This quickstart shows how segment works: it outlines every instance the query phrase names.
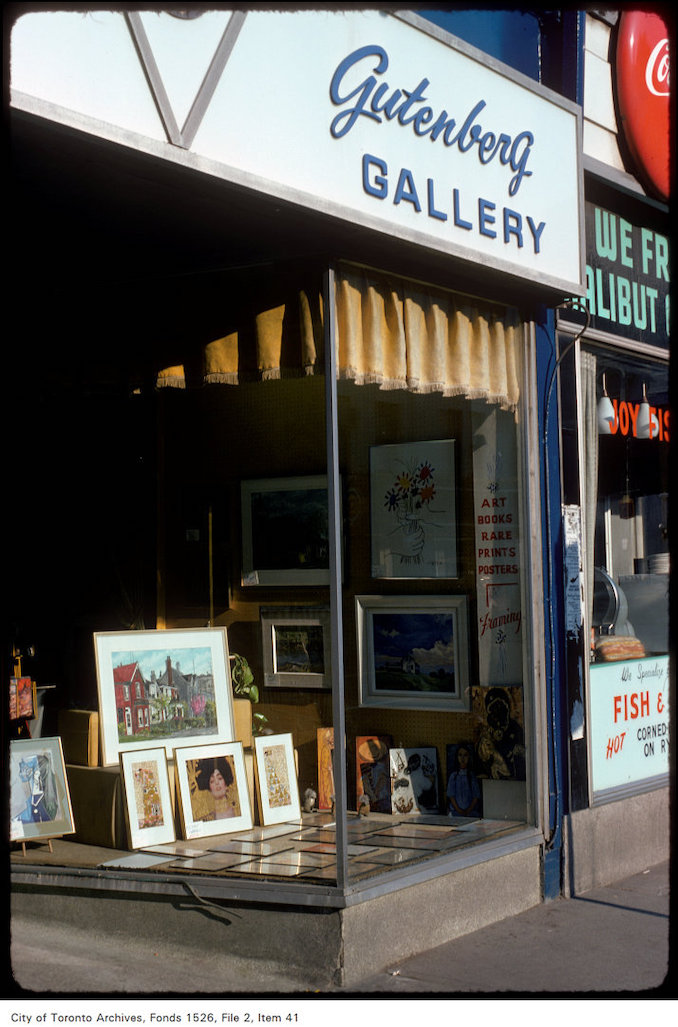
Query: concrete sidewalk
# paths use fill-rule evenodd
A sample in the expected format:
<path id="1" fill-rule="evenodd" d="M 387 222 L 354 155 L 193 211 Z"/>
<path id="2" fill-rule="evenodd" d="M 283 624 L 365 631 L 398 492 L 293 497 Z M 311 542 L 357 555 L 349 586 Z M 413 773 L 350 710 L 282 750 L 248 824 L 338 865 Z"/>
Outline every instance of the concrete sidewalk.
<path id="1" fill-rule="evenodd" d="M 301 967 L 286 969 L 216 946 L 208 952 L 191 937 L 191 930 L 205 930 L 204 912 L 193 914 L 198 918 L 192 929 L 187 927 L 180 945 L 170 932 L 154 931 L 153 947 L 132 932 L 125 938 L 93 928 L 86 914 L 86 900 L 77 900 L 82 922 L 68 925 L 59 921 L 57 906 L 51 919 L 14 904 L 11 925 L 11 961 L 13 981 L 24 998 L 40 999 L 41 994 L 90 996 L 122 993 L 124 997 L 178 994 L 213 998 L 237 994 L 254 996 L 293 995 L 312 1001 L 316 998 L 435 997 L 563 997 L 612 995 L 675 998 L 676 966 L 672 964 L 674 984 L 669 984 L 669 865 L 661 863 L 635 876 L 577 897 L 547 903 L 392 965 L 346 989 Z M 398 931 L 397 900 L 394 896 L 391 922 L 375 924 L 375 931 Z M 317 920 L 317 944 L 321 944 L 324 921 Z M 182 912 L 181 925 L 194 922 Z"/>
<path id="2" fill-rule="evenodd" d="M 529 996 L 541 995 L 545 997 L 628 993 L 674 999 L 678 994 L 678 977 L 675 954 L 671 952 L 671 971 L 669 975 L 669 864 L 662 864 L 609 886 L 598 888 L 580 896 L 547 903 L 416 956 L 367 979 L 356 988 L 357 993 L 485 995 Z"/>

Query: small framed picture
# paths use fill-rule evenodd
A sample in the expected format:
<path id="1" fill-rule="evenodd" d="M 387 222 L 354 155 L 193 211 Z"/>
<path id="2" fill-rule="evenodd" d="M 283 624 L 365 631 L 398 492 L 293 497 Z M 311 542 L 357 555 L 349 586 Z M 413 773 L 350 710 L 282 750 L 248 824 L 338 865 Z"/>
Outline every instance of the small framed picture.
<path id="1" fill-rule="evenodd" d="M 60 737 L 32 739 L 28 738 L 10 741 L 9 763 L 10 777 L 10 841 L 46 840 L 75 832 L 72 809 Z"/>
<path id="2" fill-rule="evenodd" d="M 262 608 L 261 615 L 264 680 L 267 687 L 288 688 L 326 689 L 331 687 L 330 672 L 331 646 L 330 616 L 328 609 L 298 606 Z"/>
<path id="3" fill-rule="evenodd" d="M 120 755 L 120 763 L 126 801 L 126 812 L 130 847 L 134 849 L 173 842 L 176 838 L 171 793 L 165 748 L 128 751 Z"/>
<path id="4" fill-rule="evenodd" d="M 468 710 L 470 706 L 467 601 L 465 596 L 356 596 L 360 697 L 361 706 L 430 710 Z"/>
<path id="5" fill-rule="evenodd" d="M 184 836 L 187 840 L 252 829 L 253 822 L 242 742 L 234 742 L 217 745 L 203 745 L 178 748 L 174 753 L 179 805 Z"/>
<path id="6" fill-rule="evenodd" d="M 241 483 L 242 536 L 242 586 L 329 585 L 329 525 L 327 476 L 320 475 L 284 478 L 248 480 Z"/>
<path id="7" fill-rule="evenodd" d="M 292 734 L 267 735 L 254 737 L 257 789 L 262 817 L 262 822 L 265 826 L 301 819 L 300 801 L 294 755 Z"/>
<path id="8" fill-rule="evenodd" d="M 120 632 L 102 632 L 94 634 L 99 699 L 103 765 L 118 763 L 120 753 L 163 745 L 169 759 L 174 748 L 186 742 L 194 745 L 230 741 L 235 737 L 232 692 L 227 636 L 224 627 Z"/>

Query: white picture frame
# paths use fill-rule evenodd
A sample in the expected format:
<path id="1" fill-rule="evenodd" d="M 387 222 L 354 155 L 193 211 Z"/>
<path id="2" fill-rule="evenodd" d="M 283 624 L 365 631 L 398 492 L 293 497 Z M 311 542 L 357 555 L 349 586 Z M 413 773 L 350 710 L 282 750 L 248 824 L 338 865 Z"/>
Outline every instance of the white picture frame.
<path id="1" fill-rule="evenodd" d="M 41 841 L 76 833 L 61 741 L 59 737 L 40 738 L 24 738 L 10 740 L 9 753 L 9 798 L 10 840 L 14 842 Z"/>
<path id="2" fill-rule="evenodd" d="M 117 764 L 121 753 L 163 745 L 169 760 L 174 749 L 189 739 L 191 744 L 208 744 L 233 740 L 235 736 L 232 688 L 226 628 L 198 628 L 194 629 L 147 630 L 125 632 L 98 632 L 94 634 L 101 733 L 103 766 Z"/>
<path id="3" fill-rule="evenodd" d="M 326 474 L 246 480 L 241 482 L 242 548 L 242 586 L 316 586 L 329 585 L 329 529 L 328 482 Z"/>
<path id="4" fill-rule="evenodd" d="M 268 736 L 255 736 L 254 741 L 257 791 L 263 826 L 301 820 L 301 813 L 299 792 L 292 735 L 288 733 Z"/>
<path id="5" fill-rule="evenodd" d="M 242 742 L 220 743 L 222 744 L 186 746 L 174 750 L 177 796 L 184 839 L 189 840 L 248 830 L 254 826 Z M 212 787 L 213 775 L 216 770 L 224 782 Z"/>
<path id="6" fill-rule="evenodd" d="M 467 596 L 455 595 L 362 596 L 355 596 L 359 675 L 359 705 L 397 709 L 457 711 L 470 709 Z"/>
<path id="7" fill-rule="evenodd" d="M 262 649 L 265 686 L 270 688 L 327 689 L 331 688 L 331 630 L 329 609 L 324 607 L 288 606 L 284 607 L 261 607 L 260 614 L 262 637 Z"/>
<path id="8" fill-rule="evenodd" d="M 120 754 L 120 763 L 125 799 L 125 810 L 130 848 L 134 850 L 174 842 L 176 838 L 174 812 L 165 747 L 152 748 L 126 751 Z"/>

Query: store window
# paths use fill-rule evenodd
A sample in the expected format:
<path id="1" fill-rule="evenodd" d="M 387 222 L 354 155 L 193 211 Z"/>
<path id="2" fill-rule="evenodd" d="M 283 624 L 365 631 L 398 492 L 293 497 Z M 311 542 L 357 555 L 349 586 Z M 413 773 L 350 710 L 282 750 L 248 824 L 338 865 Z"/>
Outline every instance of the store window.
<path id="1" fill-rule="evenodd" d="M 347 875 L 352 881 L 458 849 L 525 825 L 532 811 L 529 745 L 533 681 L 525 674 L 527 629 L 520 394 L 524 339 L 521 321 L 514 310 L 352 266 L 342 266 L 336 277 L 338 442 L 341 501 L 341 553 L 346 804 L 350 817 Z M 212 596 L 211 622 L 227 626 L 230 651 L 246 658 L 260 693 L 255 711 L 273 733 L 293 735 L 302 808 L 317 811 L 316 838 L 294 838 L 294 845 L 315 847 L 294 871 L 324 882 L 338 877 L 332 854 L 337 770 L 329 618 L 326 423 L 323 343 L 317 294 L 290 277 L 285 306 L 265 303 L 266 292 L 283 299 L 282 290 L 270 281 L 252 293 L 249 332 L 232 309 L 233 333 L 205 347 L 203 391 L 165 389 L 164 438 L 167 484 L 182 481 L 182 491 L 230 509 L 230 526 L 213 522 L 229 561 L 229 588 Z M 168 591 L 165 602 L 168 627 L 186 623 Z M 163 503 L 167 539 L 184 537 L 168 521 L 182 510 Z M 185 384 L 185 368 L 164 371 L 162 385 Z M 170 583 L 173 555 L 168 550 L 165 577 Z M 215 464 L 214 453 L 228 454 L 222 465 Z M 204 563 L 204 585 L 212 579 Z"/>
<path id="2" fill-rule="evenodd" d="M 583 461 L 588 579 L 587 589 L 590 624 L 590 704 L 593 797 L 615 796 L 620 788 L 637 788 L 664 781 L 668 772 L 669 728 L 668 683 L 669 598 L 668 490 L 670 423 L 667 364 L 624 351 L 588 346 L 581 354 Z"/>

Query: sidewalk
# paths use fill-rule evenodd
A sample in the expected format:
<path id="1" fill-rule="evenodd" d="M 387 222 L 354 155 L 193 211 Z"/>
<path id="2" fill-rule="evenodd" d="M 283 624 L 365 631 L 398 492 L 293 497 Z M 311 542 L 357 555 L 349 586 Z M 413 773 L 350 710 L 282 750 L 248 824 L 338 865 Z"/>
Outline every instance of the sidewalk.
<path id="1" fill-rule="evenodd" d="M 544 997 L 628 993 L 674 999 L 678 994 L 678 975 L 674 952 L 671 956 L 671 984 L 669 980 L 669 864 L 662 864 L 607 887 L 598 888 L 580 896 L 544 904 L 409 959 L 361 982 L 357 993 L 492 995 L 521 996 L 540 995 Z"/>
<path id="2" fill-rule="evenodd" d="M 381 970 L 349 990 L 320 980 L 215 949 L 208 953 L 188 943 L 179 948 L 166 937 L 158 937 L 151 949 L 132 935 L 123 944 L 89 928 L 85 916 L 81 926 L 67 928 L 20 912 L 12 916 L 11 966 L 14 979 L 26 998 L 40 999 L 41 995 L 110 995 L 124 993 L 124 997 L 181 994 L 195 997 L 293 995 L 312 1001 L 317 998 L 434 997 L 603 997 L 607 996 L 676 998 L 676 959 L 672 963 L 673 985 L 668 985 L 669 943 L 669 865 L 661 863 L 635 876 L 574 898 L 552 901 Z M 375 929 L 397 930 L 397 914 L 389 924 Z"/>

